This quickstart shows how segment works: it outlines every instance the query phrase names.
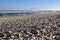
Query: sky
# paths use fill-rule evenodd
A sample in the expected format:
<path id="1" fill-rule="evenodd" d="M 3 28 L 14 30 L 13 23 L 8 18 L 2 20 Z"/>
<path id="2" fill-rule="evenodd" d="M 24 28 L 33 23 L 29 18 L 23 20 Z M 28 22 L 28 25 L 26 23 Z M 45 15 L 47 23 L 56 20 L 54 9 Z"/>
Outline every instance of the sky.
<path id="1" fill-rule="evenodd" d="M 0 10 L 60 10 L 60 0 L 0 0 Z"/>

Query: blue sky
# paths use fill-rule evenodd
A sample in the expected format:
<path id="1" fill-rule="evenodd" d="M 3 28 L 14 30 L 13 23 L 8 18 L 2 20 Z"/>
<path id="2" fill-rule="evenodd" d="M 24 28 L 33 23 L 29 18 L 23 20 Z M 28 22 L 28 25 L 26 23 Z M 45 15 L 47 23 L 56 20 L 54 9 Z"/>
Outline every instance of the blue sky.
<path id="1" fill-rule="evenodd" d="M 26 9 L 31 10 L 60 10 L 60 0 L 0 0 L 0 10 L 28 10 Z"/>

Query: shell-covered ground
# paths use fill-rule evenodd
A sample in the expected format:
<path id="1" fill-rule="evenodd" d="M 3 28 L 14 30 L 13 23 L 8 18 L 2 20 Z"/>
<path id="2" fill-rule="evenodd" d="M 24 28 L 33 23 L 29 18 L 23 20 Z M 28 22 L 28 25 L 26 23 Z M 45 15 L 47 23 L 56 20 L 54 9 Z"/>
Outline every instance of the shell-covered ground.
<path id="1" fill-rule="evenodd" d="M 30 15 L 16 16 L 0 16 L 0 32 L 7 32 L 11 31 L 14 32 L 12 33 L 17 32 L 15 33 L 23 31 L 24 32 L 22 33 L 27 35 L 27 33 L 31 33 L 33 35 L 34 34 L 35 35 L 34 31 L 35 32 L 37 33 L 35 34 L 40 34 L 39 38 L 40 36 L 41 38 L 41 34 L 45 36 L 45 38 L 49 39 L 50 35 L 50 34 L 52 31 L 55 37 L 57 33 L 58 39 L 60 38 L 59 34 L 60 36 L 60 12 L 54 12 L 56 13 L 46 14 L 34 14 Z M 33 31 L 33 32 L 32 33 L 32 31 Z M 26 33 L 25 34 L 25 32 L 26 32 Z M 24 36 L 24 35 L 23 34 L 23 36 Z"/>

